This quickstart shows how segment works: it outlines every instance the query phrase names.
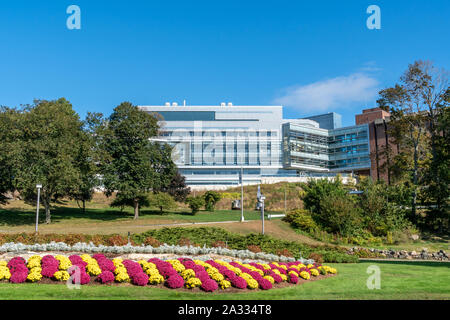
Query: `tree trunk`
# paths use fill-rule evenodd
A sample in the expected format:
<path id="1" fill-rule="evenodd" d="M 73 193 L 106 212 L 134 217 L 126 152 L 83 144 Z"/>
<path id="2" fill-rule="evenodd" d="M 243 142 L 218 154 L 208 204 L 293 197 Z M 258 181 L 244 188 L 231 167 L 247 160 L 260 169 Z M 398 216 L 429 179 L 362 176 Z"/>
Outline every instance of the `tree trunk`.
<path id="1" fill-rule="evenodd" d="M 83 205 L 82 209 L 84 214 L 86 211 L 86 205 L 85 207 L 86 201 L 84 200 L 82 200 Z"/>
<path id="2" fill-rule="evenodd" d="M 134 218 L 135 220 L 138 219 L 139 215 L 139 203 L 137 199 L 134 199 Z"/>
<path id="3" fill-rule="evenodd" d="M 417 196 L 418 176 L 418 142 L 414 148 L 414 159 L 413 178 L 413 183 L 414 187 L 412 197 L 412 218 L 414 223 L 416 223 L 416 212 Z"/>
<path id="4" fill-rule="evenodd" d="M 46 197 L 44 197 L 43 200 L 45 209 L 46 219 L 46 224 L 50 224 L 51 223 L 51 219 L 50 204 L 50 199 L 49 199 Z"/>

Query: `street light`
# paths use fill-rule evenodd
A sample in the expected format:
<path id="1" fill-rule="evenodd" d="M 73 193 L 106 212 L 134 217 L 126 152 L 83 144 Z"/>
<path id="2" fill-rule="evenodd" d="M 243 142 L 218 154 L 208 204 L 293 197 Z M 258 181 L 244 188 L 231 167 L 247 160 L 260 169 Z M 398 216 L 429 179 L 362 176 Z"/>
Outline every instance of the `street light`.
<path id="1" fill-rule="evenodd" d="M 42 187 L 42 185 L 41 184 L 37 184 L 36 187 L 38 191 L 37 199 L 37 203 L 36 220 L 35 233 L 38 233 L 38 226 L 39 212 L 39 208 L 40 194 L 40 190 Z"/>
<path id="2" fill-rule="evenodd" d="M 244 222 L 244 214 L 243 197 L 243 167 L 241 167 L 239 178 L 241 186 L 241 218 L 240 222 Z"/>
<path id="3" fill-rule="evenodd" d="M 260 205 L 261 212 L 262 228 L 262 233 L 264 236 L 264 204 L 265 196 L 261 194 L 260 190 L 260 186 L 258 184 L 257 196 L 258 202 Z"/>

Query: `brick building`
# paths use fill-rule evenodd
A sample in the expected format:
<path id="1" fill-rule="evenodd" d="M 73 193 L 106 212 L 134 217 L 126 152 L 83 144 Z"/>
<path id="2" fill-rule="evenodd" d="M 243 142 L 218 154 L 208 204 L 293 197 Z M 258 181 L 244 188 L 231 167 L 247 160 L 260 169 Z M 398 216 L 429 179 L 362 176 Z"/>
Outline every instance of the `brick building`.
<path id="1" fill-rule="evenodd" d="M 389 137 L 388 132 L 388 126 L 390 115 L 389 113 L 379 108 L 364 109 L 362 113 L 355 116 L 355 121 L 357 125 L 364 124 L 368 124 L 369 128 L 370 161 L 371 159 L 370 173 L 369 173 L 373 180 L 383 180 L 390 185 L 390 175 L 386 167 L 388 164 L 389 160 L 385 153 L 388 143 L 392 148 L 392 142 Z"/>

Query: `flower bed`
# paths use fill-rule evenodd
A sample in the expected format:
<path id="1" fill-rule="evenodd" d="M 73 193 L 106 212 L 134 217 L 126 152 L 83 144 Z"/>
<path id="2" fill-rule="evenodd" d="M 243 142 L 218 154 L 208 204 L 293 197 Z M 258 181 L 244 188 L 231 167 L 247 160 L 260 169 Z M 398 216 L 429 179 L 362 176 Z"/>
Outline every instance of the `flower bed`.
<path id="1" fill-rule="evenodd" d="M 229 288 L 235 288 L 240 290 L 271 289 L 274 285 L 283 283 L 295 285 L 300 279 L 307 280 L 329 274 L 335 274 L 337 269 L 315 263 L 305 265 L 301 261 L 287 262 L 258 263 L 254 262 L 248 263 L 237 261 L 228 262 L 220 260 L 194 260 L 187 258 L 170 259 L 165 261 L 158 258 L 137 261 L 119 258 L 110 259 L 102 254 L 83 254 L 66 257 L 62 255 L 46 255 L 42 257 L 38 255 L 31 256 L 27 261 L 21 257 L 14 257 L 9 262 L 0 260 L 0 281 L 8 281 L 14 283 L 49 281 L 70 282 L 83 285 L 95 282 L 100 284 L 129 283 L 139 286 L 163 285 L 168 288 L 173 289 L 185 288 L 190 289 L 199 288 L 206 292 L 223 291 Z"/>

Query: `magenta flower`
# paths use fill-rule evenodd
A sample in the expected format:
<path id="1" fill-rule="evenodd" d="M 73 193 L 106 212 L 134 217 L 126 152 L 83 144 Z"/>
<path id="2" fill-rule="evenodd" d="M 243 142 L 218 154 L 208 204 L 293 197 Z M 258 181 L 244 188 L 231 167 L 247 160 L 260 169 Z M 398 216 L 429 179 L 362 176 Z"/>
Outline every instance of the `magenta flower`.
<path id="1" fill-rule="evenodd" d="M 236 278 L 230 279 L 231 284 L 235 287 L 239 289 L 243 289 L 247 288 L 247 283 L 245 279 L 239 276 L 234 277 Z"/>
<path id="2" fill-rule="evenodd" d="M 104 284 L 114 282 L 115 276 L 114 278 L 114 274 L 110 271 L 103 271 L 98 277 L 97 279 L 102 283 Z"/>
<path id="3" fill-rule="evenodd" d="M 202 282 L 201 288 L 205 291 L 208 292 L 212 292 L 218 289 L 218 285 L 217 282 L 211 279 L 205 279 L 207 280 L 203 281 Z"/>
<path id="4" fill-rule="evenodd" d="M 265 280 L 264 278 L 259 281 L 258 282 L 260 288 L 264 290 L 267 290 L 272 288 L 272 285 L 270 281 L 266 279 Z"/>
<path id="5" fill-rule="evenodd" d="M 149 277 L 148 275 L 143 272 L 136 274 L 131 277 L 132 279 L 133 284 L 140 286 L 144 286 L 148 283 Z"/>
<path id="6" fill-rule="evenodd" d="M 294 274 L 290 274 L 289 277 L 289 283 L 296 284 L 297 284 L 299 280 L 297 276 Z"/>
<path id="7" fill-rule="evenodd" d="M 180 275 L 176 274 L 177 275 L 173 275 L 168 278 L 165 283 L 169 288 L 173 289 L 180 288 L 184 286 L 184 281 L 182 277 Z"/>

